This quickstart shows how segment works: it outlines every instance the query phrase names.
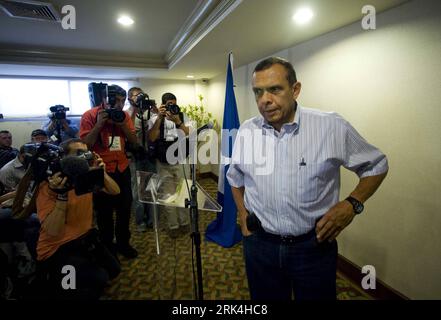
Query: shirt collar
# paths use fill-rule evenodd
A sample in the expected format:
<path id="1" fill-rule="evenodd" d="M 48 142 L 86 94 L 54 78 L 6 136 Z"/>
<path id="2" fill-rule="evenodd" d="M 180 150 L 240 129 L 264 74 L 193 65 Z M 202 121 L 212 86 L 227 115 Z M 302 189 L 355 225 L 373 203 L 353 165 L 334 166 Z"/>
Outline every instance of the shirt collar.
<path id="1" fill-rule="evenodd" d="M 14 160 L 13 164 L 14 168 L 21 168 L 25 166 L 20 162 L 20 160 L 18 159 L 18 155 Z"/>
<path id="2" fill-rule="evenodd" d="M 296 108 L 294 120 L 292 122 L 286 123 L 282 126 L 282 130 L 285 126 L 286 129 L 284 130 L 289 131 L 297 131 L 299 127 L 300 121 L 300 115 L 302 107 L 296 102 Z M 272 127 L 262 115 L 260 121 L 260 126 L 263 128 L 270 129 L 274 130 L 273 125 Z"/>

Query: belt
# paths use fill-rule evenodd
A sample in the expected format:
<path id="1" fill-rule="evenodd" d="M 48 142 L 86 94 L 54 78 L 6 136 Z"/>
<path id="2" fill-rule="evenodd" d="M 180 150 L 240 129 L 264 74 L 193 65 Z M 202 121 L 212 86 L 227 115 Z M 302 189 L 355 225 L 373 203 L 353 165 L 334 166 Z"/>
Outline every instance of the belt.
<path id="1" fill-rule="evenodd" d="M 315 229 L 313 229 L 310 231 L 304 234 L 296 236 L 292 235 L 279 235 L 266 232 L 263 228 L 257 231 L 256 230 L 256 234 L 265 239 L 275 242 L 283 244 L 293 244 L 306 241 L 311 239 L 315 237 L 316 236 Z"/>

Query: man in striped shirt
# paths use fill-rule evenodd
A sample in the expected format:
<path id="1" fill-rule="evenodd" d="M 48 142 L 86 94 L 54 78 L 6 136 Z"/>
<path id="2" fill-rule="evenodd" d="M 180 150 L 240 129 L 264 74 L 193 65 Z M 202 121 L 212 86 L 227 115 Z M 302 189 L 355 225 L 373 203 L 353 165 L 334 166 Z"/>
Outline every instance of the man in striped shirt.
<path id="1" fill-rule="evenodd" d="M 230 168 L 227 175 L 237 207 L 244 240 L 244 254 L 251 299 L 291 299 L 293 294 L 297 300 L 326 299 L 336 300 L 336 278 L 337 244 L 335 238 L 363 209 L 363 204 L 377 189 L 387 174 L 388 168 L 386 156 L 363 139 L 351 125 L 336 113 L 328 113 L 302 107 L 296 103 L 301 88 L 292 65 L 286 60 L 279 58 L 268 58 L 259 63 L 254 70 L 252 83 L 258 108 L 262 115 L 246 121 L 240 127 L 233 150 Z M 360 180 L 352 193 L 343 201 L 339 201 L 340 175 L 340 165 L 356 173 Z"/>

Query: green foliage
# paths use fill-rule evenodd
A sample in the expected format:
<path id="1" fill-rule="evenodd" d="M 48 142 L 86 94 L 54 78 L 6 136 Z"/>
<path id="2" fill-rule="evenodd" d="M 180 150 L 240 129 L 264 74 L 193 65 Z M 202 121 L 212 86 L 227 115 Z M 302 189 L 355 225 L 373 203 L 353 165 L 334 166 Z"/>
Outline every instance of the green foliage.
<path id="1" fill-rule="evenodd" d="M 199 103 L 199 105 L 189 105 L 182 107 L 181 106 L 181 111 L 185 113 L 189 119 L 195 122 L 196 123 L 196 127 L 198 128 L 208 123 L 208 122 L 212 122 L 214 125 L 214 130 L 219 131 L 220 128 L 216 119 L 213 119 L 213 117 L 212 113 L 208 112 L 203 105 L 203 99 L 204 99 L 202 95 L 198 95 Z"/>

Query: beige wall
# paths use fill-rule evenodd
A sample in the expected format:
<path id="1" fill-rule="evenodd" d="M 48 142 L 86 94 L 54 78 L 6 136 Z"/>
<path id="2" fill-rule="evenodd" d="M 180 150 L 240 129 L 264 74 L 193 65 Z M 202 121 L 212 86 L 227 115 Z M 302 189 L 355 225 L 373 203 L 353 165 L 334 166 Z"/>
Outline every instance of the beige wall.
<path id="1" fill-rule="evenodd" d="M 275 54 L 289 59 L 294 64 L 303 87 L 299 102 L 304 105 L 320 109 L 337 111 L 352 123 L 367 140 L 381 149 L 389 157 L 390 171 L 388 177 L 375 196 L 367 202 L 365 212 L 355 220 L 339 237 L 340 253 L 360 266 L 375 265 L 378 278 L 412 299 L 441 299 L 441 196 L 441 32 L 441 2 L 434 0 L 415 0 L 379 15 L 377 19 L 377 31 L 363 31 L 359 22 Z M 250 77 L 255 63 L 235 69 L 236 94 L 241 122 L 255 115 L 257 111 L 250 88 Z M 209 91 L 210 108 L 221 118 L 223 109 L 225 86 L 225 74 L 211 80 Z M 347 196 L 357 183 L 355 175 L 343 169 L 341 197 Z"/>
<path id="2" fill-rule="evenodd" d="M 32 131 L 36 129 L 40 129 L 44 121 L 42 118 L 41 120 L 29 121 L 10 121 L 0 122 L 0 130 L 7 130 L 11 132 L 13 139 L 13 146 L 17 148 L 30 141 L 30 136 Z"/>
<path id="3" fill-rule="evenodd" d="M 140 79 L 139 84 L 144 91 L 149 94 L 150 98 L 155 99 L 158 104 L 160 104 L 162 95 L 167 92 L 170 92 L 176 95 L 178 105 L 183 106 L 190 104 L 194 104 L 198 102 L 197 97 L 198 94 L 204 94 L 204 87 L 202 83 L 198 81 L 172 80 L 144 79 Z"/>

